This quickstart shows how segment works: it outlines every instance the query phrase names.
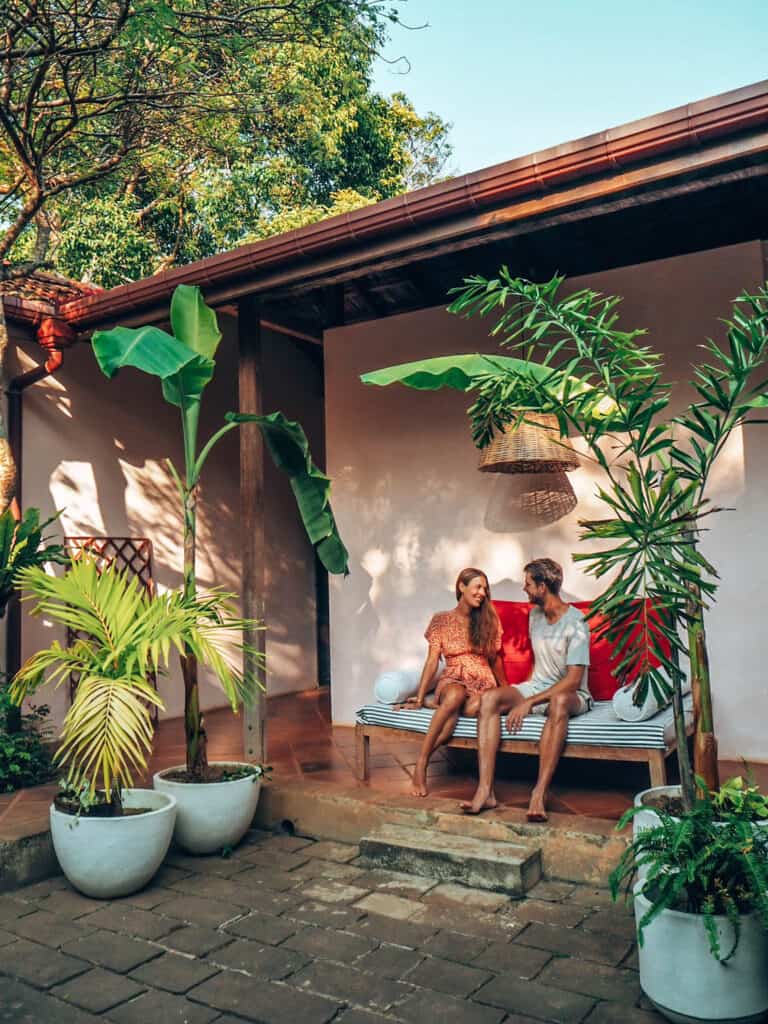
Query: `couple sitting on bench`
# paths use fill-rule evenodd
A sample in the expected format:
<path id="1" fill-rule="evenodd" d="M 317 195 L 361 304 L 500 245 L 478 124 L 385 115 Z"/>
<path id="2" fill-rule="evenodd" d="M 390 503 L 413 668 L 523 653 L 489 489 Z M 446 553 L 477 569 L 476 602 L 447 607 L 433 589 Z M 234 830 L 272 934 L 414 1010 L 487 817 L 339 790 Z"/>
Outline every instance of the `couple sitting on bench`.
<path id="1" fill-rule="evenodd" d="M 584 678 L 589 662 L 589 629 L 582 612 L 559 598 L 563 575 L 561 565 L 545 557 L 526 564 L 524 590 L 533 607 L 529 621 L 529 631 L 535 665 L 530 680 L 515 686 L 508 685 L 501 655 L 502 628 L 493 606 L 487 575 L 475 568 L 463 569 L 456 582 L 456 609 L 434 615 L 425 633 L 429 648 L 416 696 L 408 699 L 401 707 L 420 708 L 427 705 L 428 693 L 434 688 L 431 704 L 435 710 L 414 771 L 412 791 L 415 796 L 427 796 L 427 766 L 433 751 L 450 739 L 460 715 L 478 717 L 479 784 L 472 800 L 460 804 L 465 813 L 474 814 L 497 806 L 493 783 L 496 758 L 501 736 L 501 714 L 506 714 L 508 730 L 518 732 L 526 715 L 547 714 L 539 745 L 539 774 L 530 798 L 527 820 L 545 822 L 547 792 L 566 741 L 569 717 L 587 712 L 593 704 Z M 445 670 L 434 685 L 440 657 L 445 658 Z"/>

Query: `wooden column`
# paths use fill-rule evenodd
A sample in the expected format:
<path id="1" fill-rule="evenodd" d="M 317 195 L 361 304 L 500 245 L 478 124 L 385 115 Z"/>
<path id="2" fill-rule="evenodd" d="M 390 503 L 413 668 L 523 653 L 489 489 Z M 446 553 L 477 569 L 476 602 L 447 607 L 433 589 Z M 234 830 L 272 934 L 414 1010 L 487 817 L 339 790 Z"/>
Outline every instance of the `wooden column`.
<path id="1" fill-rule="evenodd" d="M 260 431 L 256 424 L 243 424 L 240 428 L 240 500 L 242 567 L 242 613 L 245 618 L 265 621 L 265 554 L 264 465 L 264 449 Z M 238 336 L 239 358 L 238 382 L 239 412 L 261 415 L 263 411 L 262 390 L 263 379 L 261 335 L 258 297 L 248 296 L 240 300 L 238 306 Z M 266 762 L 265 722 L 266 714 L 265 694 L 260 691 L 251 705 L 244 709 L 244 756 L 247 761 Z M 248 630 L 244 636 L 244 642 L 263 654 L 265 650 L 265 630 Z M 249 674 L 254 672 L 254 656 L 245 652 L 243 660 L 244 671 Z"/>

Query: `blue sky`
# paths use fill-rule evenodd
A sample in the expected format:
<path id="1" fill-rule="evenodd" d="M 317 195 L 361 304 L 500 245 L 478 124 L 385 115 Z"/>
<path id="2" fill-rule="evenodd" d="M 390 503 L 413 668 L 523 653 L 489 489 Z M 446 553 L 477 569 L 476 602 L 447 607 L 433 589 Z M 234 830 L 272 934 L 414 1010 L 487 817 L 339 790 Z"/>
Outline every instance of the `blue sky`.
<path id="1" fill-rule="evenodd" d="M 399 6 L 404 23 L 427 28 L 411 31 L 394 27 L 385 55 L 392 60 L 403 53 L 412 64 L 409 73 L 397 74 L 403 65 L 378 64 L 376 86 L 381 92 L 405 91 L 421 113 L 432 109 L 453 124 L 452 136 L 455 152 L 451 170 L 464 173 L 768 77 L 768 0 L 582 0 L 408 0 Z"/>

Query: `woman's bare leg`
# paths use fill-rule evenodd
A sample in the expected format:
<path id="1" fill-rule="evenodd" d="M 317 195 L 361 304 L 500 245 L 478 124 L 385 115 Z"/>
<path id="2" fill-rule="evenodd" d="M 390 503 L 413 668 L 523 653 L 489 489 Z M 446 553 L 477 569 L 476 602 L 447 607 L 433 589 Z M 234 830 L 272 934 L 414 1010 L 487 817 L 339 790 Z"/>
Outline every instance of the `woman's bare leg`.
<path id="1" fill-rule="evenodd" d="M 466 697 L 466 690 L 460 683 L 446 685 L 440 695 L 440 702 L 433 714 L 429 728 L 422 745 L 414 771 L 411 790 L 413 795 L 423 797 L 428 794 L 426 771 L 429 760 L 438 743 L 440 736 L 450 726 L 449 736 L 451 735 Z"/>
<path id="2" fill-rule="evenodd" d="M 478 751 L 479 773 L 478 787 L 471 801 L 465 801 L 460 804 L 461 809 L 470 814 L 478 814 L 483 810 L 495 807 L 494 780 L 496 758 L 501 736 L 501 714 L 509 711 L 524 699 L 513 685 L 488 691 L 482 696 L 478 722 Z"/>

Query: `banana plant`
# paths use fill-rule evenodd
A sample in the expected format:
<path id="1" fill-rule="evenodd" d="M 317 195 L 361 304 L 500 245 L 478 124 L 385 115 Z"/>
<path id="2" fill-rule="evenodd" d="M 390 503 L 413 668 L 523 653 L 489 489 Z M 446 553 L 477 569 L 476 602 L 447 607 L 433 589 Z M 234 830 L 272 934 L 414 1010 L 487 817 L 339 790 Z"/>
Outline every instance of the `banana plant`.
<path id="1" fill-rule="evenodd" d="M 37 567 L 26 568 L 17 575 L 26 600 L 36 601 L 31 613 L 66 626 L 79 637 L 66 647 L 57 641 L 29 657 L 11 683 L 11 697 L 17 704 L 43 684 L 58 686 L 68 681 L 74 672 L 80 679 L 65 719 L 55 760 L 67 772 L 67 781 L 75 791 L 84 787 L 92 799 L 100 789 L 103 798 L 119 814 L 122 788 L 133 785 L 134 777 L 145 772 L 153 734 L 151 708 L 163 708 L 162 700 L 147 680 L 150 672 L 162 673 L 167 667 L 171 651 L 188 652 L 210 666 L 230 700 L 236 702 L 247 696 L 249 686 L 240 671 L 232 668 L 226 657 L 227 650 L 243 648 L 239 639 L 227 642 L 229 636 L 239 637 L 247 623 L 233 613 L 233 596 L 217 590 L 201 598 L 174 592 L 151 596 L 139 580 L 111 566 L 100 569 L 95 560 L 87 555 L 74 561 L 64 576 L 56 577 Z"/>
<path id="2" fill-rule="evenodd" d="M 179 285 L 173 293 L 170 311 L 172 335 L 153 325 L 135 329 L 121 327 L 93 333 L 93 350 L 101 370 L 109 378 L 129 366 L 160 379 L 164 399 L 179 409 L 183 439 L 184 465 L 180 471 L 169 458 L 166 463 L 178 490 L 183 516 L 183 593 L 189 600 L 196 595 L 196 505 L 202 469 L 220 439 L 243 423 L 255 423 L 261 431 L 265 446 L 276 466 L 288 475 L 305 529 L 324 567 L 333 574 L 348 573 L 348 554 L 339 535 L 330 504 L 330 481 L 313 463 L 303 428 L 277 411 L 263 416 L 228 412 L 224 423 L 201 447 L 197 441 L 202 396 L 215 371 L 215 357 L 221 336 L 214 310 L 206 305 L 199 287 Z M 181 661 L 185 690 L 185 722 L 187 770 L 202 778 L 207 771 L 206 735 L 200 708 L 196 652 L 190 648 L 183 651 Z M 251 691 L 260 684 L 255 678 L 248 681 Z"/>

